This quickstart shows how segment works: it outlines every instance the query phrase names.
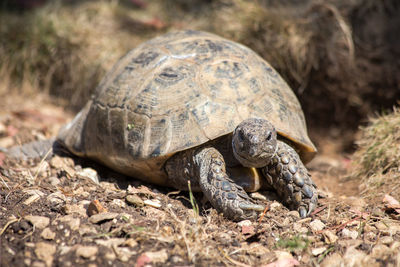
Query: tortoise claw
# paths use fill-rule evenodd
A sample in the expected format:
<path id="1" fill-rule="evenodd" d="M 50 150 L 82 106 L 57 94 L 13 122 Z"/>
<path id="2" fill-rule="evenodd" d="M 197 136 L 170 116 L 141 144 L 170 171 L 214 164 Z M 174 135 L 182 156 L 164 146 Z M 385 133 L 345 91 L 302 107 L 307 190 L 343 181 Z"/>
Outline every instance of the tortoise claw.
<path id="1" fill-rule="evenodd" d="M 262 211 L 266 208 L 264 206 L 256 204 L 240 203 L 239 206 L 239 208 L 246 211 L 251 210 L 258 211 Z"/>
<path id="2" fill-rule="evenodd" d="M 303 218 L 307 217 L 308 213 L 307 215 L 307 211 L 305 207 L 303 206 L 302 205 L 299 209 L 299 213 L 301 218 Z"/>

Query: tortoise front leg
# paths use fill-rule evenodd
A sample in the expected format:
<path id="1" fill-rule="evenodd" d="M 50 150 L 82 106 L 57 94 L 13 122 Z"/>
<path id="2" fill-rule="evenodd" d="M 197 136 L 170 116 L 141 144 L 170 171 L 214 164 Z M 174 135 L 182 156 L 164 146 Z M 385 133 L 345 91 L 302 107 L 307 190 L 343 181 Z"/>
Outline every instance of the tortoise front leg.
<path id="1" fill-rule="evenodd" d="M 309 174 L 306 168 L 299 157 L 296 151 L 290 146 L 283 142 L 278 140 L 277 143 L 277 151 L 270 164 L 262 168 L 262 171 L 266 178 L 268 183 L 274 188 L 285 203 L 292 209 L 297 209 L 299 212 L 301 217 L 306 217 L 314 210 L 317 204 L 318 198 L 316 187 Z"/>
<path id="2" fill-rule="evenodd" d="M 223 157 L 219 151 L 212 147 L 203 147 L 201 148 L 188 150 L 177 153 L 166 162 L 165 168 L 172 186 L 182 189 L 187 189 L 187 181 L 190 179 L 193 191 L 197 189 L 203 192 L 207 199 L 211 202 L 212 206 L 229 218 L 235 220 L 241 220 L 257 217 L 257 211 L 261 211 L 265 208 L 260 205 L 254 204 L 242 187 L 234 183 L 227 175 L 225 163 Z"/>

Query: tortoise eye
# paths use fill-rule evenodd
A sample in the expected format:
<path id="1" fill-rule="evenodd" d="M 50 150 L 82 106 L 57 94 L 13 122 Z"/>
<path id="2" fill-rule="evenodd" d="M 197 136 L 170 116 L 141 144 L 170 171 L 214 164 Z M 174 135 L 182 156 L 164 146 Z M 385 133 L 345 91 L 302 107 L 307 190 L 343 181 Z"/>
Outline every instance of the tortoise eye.
<path id="1" fill-rule="evenodd" d="M 272 133 L 270 132 L 268 132 L 268 134 L 266 138 L 267 141 L 271 141 L 272 137 Z"/>
<path id="2" fill-rule="evenodd" d="M 245 139 L 244 134 L 242 130 L 239 130 L 238 133 L 238 138 L 241 142 L 242 141 Z"/>

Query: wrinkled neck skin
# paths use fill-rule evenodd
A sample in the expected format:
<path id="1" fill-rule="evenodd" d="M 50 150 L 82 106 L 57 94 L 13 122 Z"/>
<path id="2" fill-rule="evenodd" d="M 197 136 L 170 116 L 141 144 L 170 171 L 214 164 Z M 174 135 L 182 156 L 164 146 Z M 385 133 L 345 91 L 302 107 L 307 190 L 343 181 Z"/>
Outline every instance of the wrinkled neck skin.
<path id="1" fill-rule="evenodd" d="M 250 118 L 245 120 L 237 126 L 232 136 L 232 149 L 235 157 L 243 166 L 259 168 L 269 165 L 272 159 L 276 155 L 277 145 L 277 134 L 275 128 L 267 120 L 254 118 Z"/>

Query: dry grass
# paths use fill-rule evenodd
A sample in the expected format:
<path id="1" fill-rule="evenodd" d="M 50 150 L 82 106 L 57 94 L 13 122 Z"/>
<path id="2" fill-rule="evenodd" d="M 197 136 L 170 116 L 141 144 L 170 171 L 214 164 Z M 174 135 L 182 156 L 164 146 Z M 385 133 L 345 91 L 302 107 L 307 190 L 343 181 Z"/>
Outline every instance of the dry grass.
<path id="1" fill-rule="evenodd" d="M 134 12 L 129 13 L 114 1 L 88 1 L 75 5 L 68 5 L 61 2 L 51 2 L 43 7 L 20 14 L 2 10 L 0 14 L 0 39 L 8 41 L 0 43 L 0 54 L 1 78 L 9 80 L 9 88 L 21 87 L 20 92 L 26 92 L 23 83 L 31 83 L 31 88 L 49 93 L 60 100 L 67 100 L 70 107 L 80 107 L 85 103 L 103 75 L 118 59 L 130 49 L 143 41 L 146 35 L 132 34 L 132 31 L 142 31 L 143 27 L 150 34 L 152 29 L 142 25 L 133 18 Z"/>
<path id="2" fill-rule="evenodd" d="M 371 197 L 380 197 L 386 194 L 391 194 L 398 196 L 400 192 L 400 129 L 400 112 L 399 108 L 395 108 L 393 112 L 388 114 L 370 119 L 370 124 L 366 127 L 361 128 L 362 134 L 357 143 L 359 148 L 354 155 L 353 171 L 352 176 L 361 179 L 365 182 L 365 188 L 364 193 Z"/>

